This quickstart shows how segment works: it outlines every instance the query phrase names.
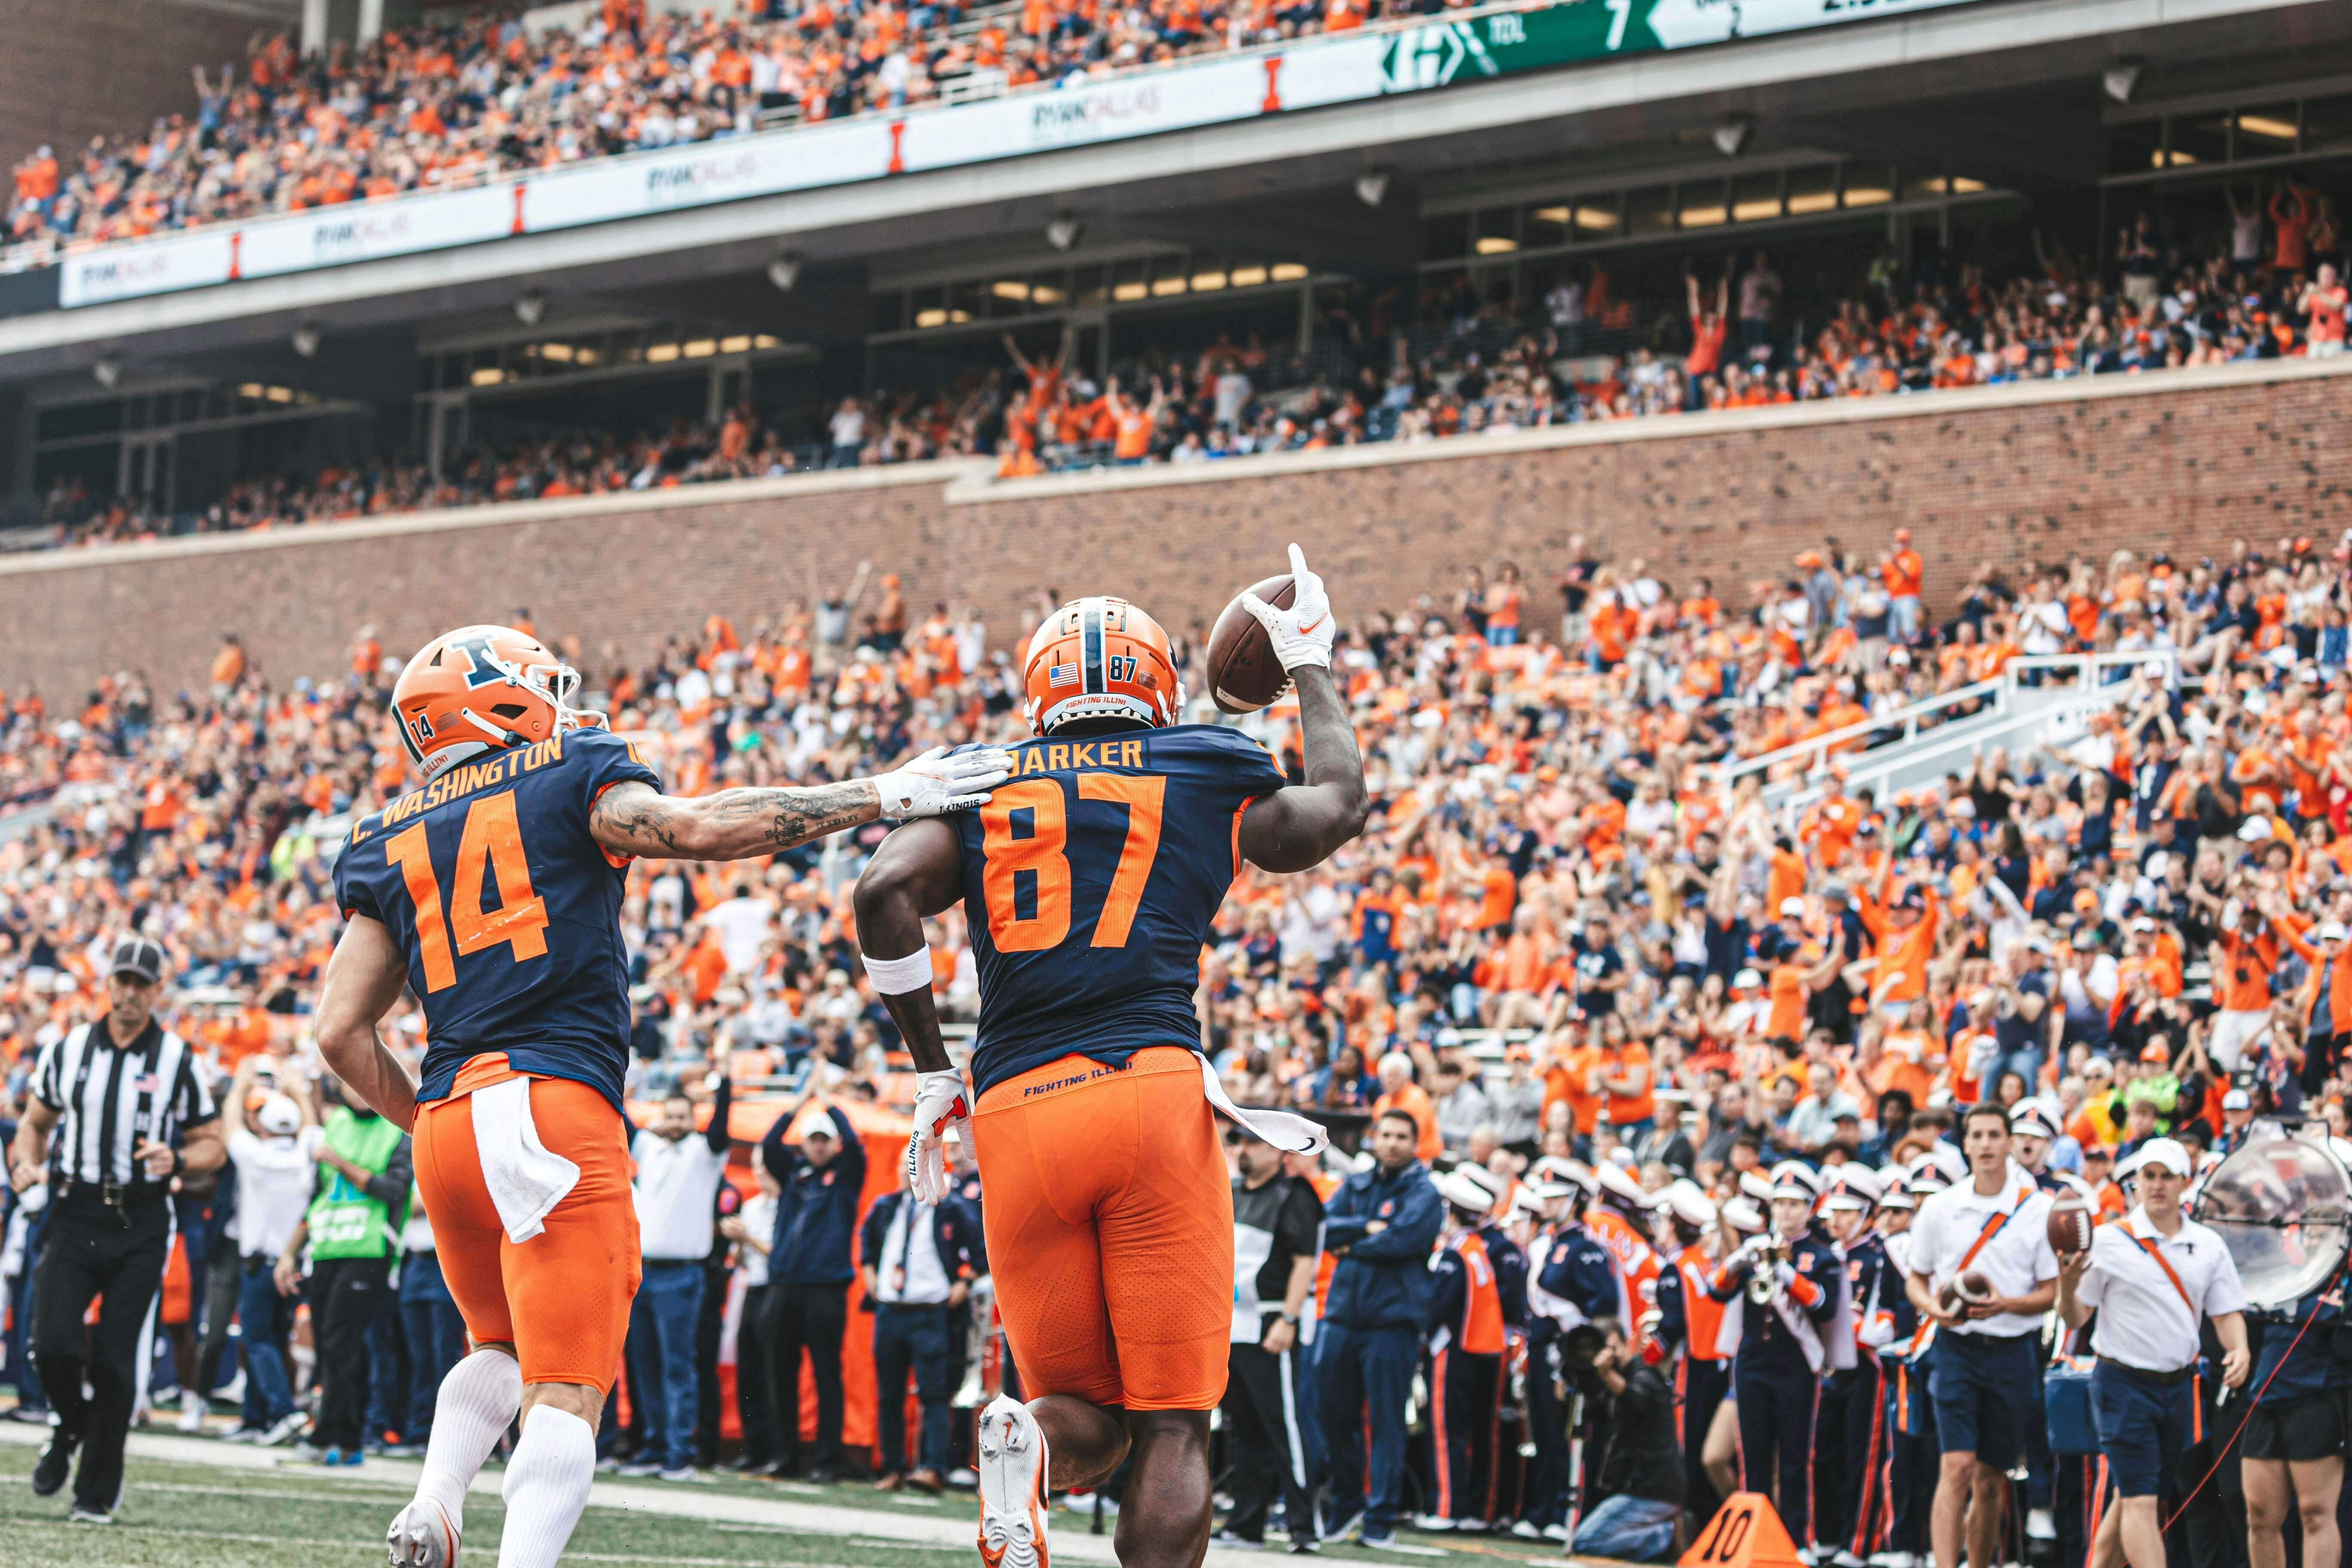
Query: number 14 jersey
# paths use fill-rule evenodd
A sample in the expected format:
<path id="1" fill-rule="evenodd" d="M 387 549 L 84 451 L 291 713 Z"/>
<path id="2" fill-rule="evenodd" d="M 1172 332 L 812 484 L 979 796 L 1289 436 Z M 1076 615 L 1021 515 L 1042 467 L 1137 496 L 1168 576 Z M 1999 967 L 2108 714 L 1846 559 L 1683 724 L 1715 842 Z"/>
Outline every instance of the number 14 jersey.
<path id="1" fill-rule="evenodd" d="M 604 731 L 576 730 L 453 765 L 433 782 L 355 823 L 333 871 L 337 901 L 347 918 L 362 914 L 383 924 L 405 961 L 410 989 L 422 1000 L 429 1037 L 418 1100 L 447 1097 L 459 1068 L 476 1056 L 503 1051 L 515 1070 L 576 1080 L 595 1088 L 620 1110 L 630 1022 L 626 952 L 620 927 L 627 858 L 608 856 L 589 832 L 589 813 L 604 790 L 630 780 L 659 786 L 659 776 L 627 742 Z"/>
<path id="2" fill-rule="evenodd" d="M 1196 1003 L 1201 950 L 1239 865 L 1238 831 L 1244 807 L 1287 782 L 1264 748 L 1234 729 L 1193 725 L 1071 740 L 1045 739 L 1015 746 L 1013 775 L 980 808 L 947 818 L 958 837 L 982 1006 L 972 1064 L 976 1092 L 1071 1053 L 1116 1066 L 1147 1046 L 1200 1047 Z"/>

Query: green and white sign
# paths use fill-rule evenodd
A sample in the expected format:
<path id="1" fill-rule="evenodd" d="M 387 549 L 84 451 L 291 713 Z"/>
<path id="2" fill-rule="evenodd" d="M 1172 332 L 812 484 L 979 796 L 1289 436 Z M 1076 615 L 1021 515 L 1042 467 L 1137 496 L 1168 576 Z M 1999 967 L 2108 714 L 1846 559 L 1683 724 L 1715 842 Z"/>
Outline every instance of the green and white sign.
<path id="1" fill-rule="evenodd" d="M 1388 34 L 1382 38 L 1381 79 L 1383 92 L 1410 92 L 1518 72 L 1606 58 L 1614 55 L 1668 50 L 1868 19 L 1958 4 L 1967 0 L 1570 0 L 1567 4 L 1431 22 Z"/>

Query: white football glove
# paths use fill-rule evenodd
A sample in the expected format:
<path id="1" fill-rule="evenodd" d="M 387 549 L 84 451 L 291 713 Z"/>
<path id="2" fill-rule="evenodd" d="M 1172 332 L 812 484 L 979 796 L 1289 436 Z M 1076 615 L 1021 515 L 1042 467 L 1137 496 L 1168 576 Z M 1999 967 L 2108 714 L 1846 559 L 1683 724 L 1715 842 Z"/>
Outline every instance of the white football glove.
<path id="1" fill-rule="evenodd" d="M 935 1205 L 943 1201 L 948 1192 L 945 1168 L 944 1138 L 950 1127 L 968 1126 L 971 1102 L 961 1073 L 953 1069 L 919 1074 L 914 1112 L 914 1131 L 908 1143 L 905 1157 L 910 1189 L 919 1202 Z"/>
<path id="2" fill-rule="evenodd" d="M 1328 668 L 1336 630 L 1322 580 L 1307 567 L 1301 548 L 1294 542 L 1288 550 L 1295 586 L 1293 603 L 1288 609 L 1277 609 L 1248 592 L 1242 596 L 1242 604 L 1267 631 L 1275 654 L 1287 673 L 1307 666 Z"/>
<path id="3" fill-rule="evenodd" d="M 1013 760 L 1009 752 L 991 747 L 950 755 L 945 747 L 935 747 L 900 767 L 873 779 L 880 796 L 880 815 L 886 818 L 901 819 L 933 816 L 982 805 L 995 786 L 1009 777 Z"/>

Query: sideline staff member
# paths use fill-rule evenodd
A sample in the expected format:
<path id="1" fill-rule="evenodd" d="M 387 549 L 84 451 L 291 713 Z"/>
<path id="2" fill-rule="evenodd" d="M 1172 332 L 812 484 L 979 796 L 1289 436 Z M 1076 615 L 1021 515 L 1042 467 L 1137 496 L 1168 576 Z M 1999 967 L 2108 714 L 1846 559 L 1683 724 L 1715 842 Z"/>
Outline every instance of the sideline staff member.
<path id="1" fill-rule="evenodd" d="M 33 1096 L 11 1151 L 10 1180 L 17 1193 L 47 1180 L 53 1188 L 47 1228 L 35 1279 L 34 1355 L 59 1422 L 33 1472 L 33 1490 L 45 1498 L 64 1487 L 77 1446 L 83 1450 L 70 1518 L 78 1522 L 110 1523 L 121 1491 L 125 1440 L 140 1372 L 134 1362 L 142 1324 L 160 1283 L 173 1237 L 170 1184 L 175 1173 L 216 1169 L 226 1157 L 215 1109 L 186 1043 L 153 1019 L 166 960 L 158 943 L 132 936 L 114 948 L 108 986 L 110 1011 L 44 1048 L 34 1071 Z M 83 1317 L 92 1297 L 104 1298 L 85 1365 Z"/>
<path id="2" fill-rule="evenodd" d="M 2047 1239 L 2046 1220 L 2052 1199 L 2011 1157 L 2011 1129 L 2003 1107 L 1984 1101 L 1967 1108 L 1960 1131 L 1970 1179 L 1934 1194 L 1921 1204 L 1908 1234 L 1913 1239 L 1906 1292 L 1924 1321 L 1935 1325 L 1936 1351 L 1928 1383 L 1942 1458 L 1929 1521 L 1935 1568 L 1959 1568 L 1965 1511 L 1969 1563 L 1995 1563 L 2008 1488 L 2007 1472 L 2018 1458 L 2037 1379 L 2040 1320 L 2055 1297 L 2057 1263 Z M 1938 1299 L 1942 1287 L 1971 1270 L 1985 1276 L 1994 1292 L 1989 1300 L 1947 1308 Z"/>
<path id="3" fill-rule="evenodd" d="M 2119 1177 L 2136 1173 L 2139 1206 L 2120 1223 L 2095 1227 L 2091 1248 L 2061 1260 L 2057 1305 L 2069 1328 L 2080 1329 L 2096 1308 L 2092 1400 L 2102 1454 L 2109 1463 L 2122 1504 L 2104 1518 L 2091 1551 L 2093 1563 L 2114 1564 L 2120 1531 L 2121 1556 L 2135 1568 L 2163 1568 L 2166 1557 L 2158 1510 L 2159 1497 L 2190 1441 L 2195 1405 L 2191 1379 L 2200 1352 L 2200 1319 L 2210 1316 L 2224 1352 L 2221 1377 L 2231 1389 L 2245 1383 L 2250 1366 L 2243 1315 L 2245 1300 L 2234 1264 L 2216 1233 L 2181 1215 L 2179 1201 L 2194 1166 L 2180 1142 L 2158 1137 L 2147 1142 L 2117 1169 Z"/>

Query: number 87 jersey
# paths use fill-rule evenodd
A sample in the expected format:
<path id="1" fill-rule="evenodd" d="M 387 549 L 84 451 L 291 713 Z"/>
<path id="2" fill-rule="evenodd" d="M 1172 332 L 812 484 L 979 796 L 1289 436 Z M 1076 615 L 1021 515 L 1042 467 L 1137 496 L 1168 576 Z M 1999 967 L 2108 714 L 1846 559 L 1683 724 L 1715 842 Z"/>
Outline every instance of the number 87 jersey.
<path id="1" fill-rule="evenodd" d="M 1248 804 L 1287 783 L 1264 748 L 1232 728 L 1190 725 L 1083 738 L 1051 737 L 1016 746 L 1013 775 L 980 808 L 946 818 L 957 836 L 982 1005 L 973 1061 L 975 1092 L 1072 1053 L 1122 1062 L 1132 1050 L 1166 1044 L 1198 1049 L 1201 1033 L 1195 1011 L 1201 949 L 1239 865 L 1239 822 Z"/>
<path id="2" fill-rule="evenodd" d="M 610 856 L 590 834 L 589 814 L 603 791 L 625 781 L 660 782 L 630 743 L 603 730 L 576 729 L 453 764 L 428 784 L 355 823 L 333 871 L 337 901 L 345 917 L 364 916 L 383 924 L 405 961 L 410 989 L 422 1000 L 429 1037 L 418 1100 L 446 1098 L 461 1066 L 477 1056 L 503 1051 L 514 1070 L 587 1082 L 620 1110 L 628 1035 L 627 957 L 620 925 L 627 858 Z"/>

